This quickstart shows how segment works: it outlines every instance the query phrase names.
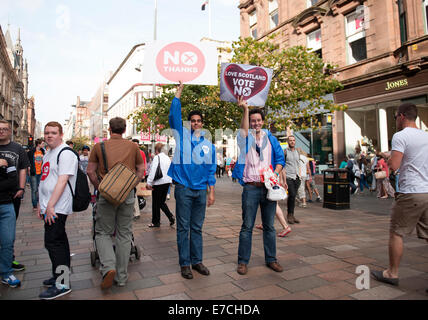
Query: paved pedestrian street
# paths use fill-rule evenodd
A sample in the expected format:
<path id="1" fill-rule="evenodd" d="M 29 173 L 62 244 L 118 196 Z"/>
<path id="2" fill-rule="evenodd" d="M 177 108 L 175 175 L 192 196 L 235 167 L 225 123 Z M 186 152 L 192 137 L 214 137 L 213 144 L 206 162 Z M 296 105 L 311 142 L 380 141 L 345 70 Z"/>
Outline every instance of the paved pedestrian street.
<path id="1" fill-rule="evenodd" d="M 351 210 L 337 210 L 323 209 L 321 203 L 310 203 L 307 208 L 296 207 L 296 216 L 302 223 L 292 225 L 292 231 L 286 238 L 277 238 L 277 258 L 285 270 L 281 273 L 276 273 L 265 266 L 261 230 L 253 230 L 253 248 L 248 273 L 240 276 L 236 271 L 238 241 L 241 222 L 241 186 L 225 177 L 217 180 L 215 205 L 207 209 L 203 232 L 204 240 L 204 263 L 212 273 L 207 277 L 194 272 L 194 279 L 188 280 L 181 277 L 178 262 L 175 228 L 170 227 L 166 215 L 161 215 L 161 228 L 148 228 L 151 218 L 151 199 L 149 198 L 139 220 L 134 222 L 134 236 L 137 244 L 143 251 L 140 261 L 133 259 L 129 266 L 129 281 L 125 287 L 114 286 L 106 291 L 100 290 L 101 276 L 97 268 L 91 267 L 90 254 L 92 247 L 92 211 L 73 214 L 67 222 L 67 231 L 72 254 L 71 284 L 73 292 L 59 299 L 72 300 L 110 299 L 115 300 L 202 300 L 276 300 L 398 300 L 403 299 L 428 300 L 428 294 L 424 293 L 428 286 L 428 244 L 414 235 L 405 239 L 403 256 L 400 268 L 400 286 L 394 287 L 370 279 L 370 289 L 361 289 L 356 288 L 357 266 L 364 265 L 373 270 L 381 270 L 388 266 L 389 210 L 392 200 L 376 200 L 376 195 L 367 191 L 361 195 L 352 196 Z M 36 299 L 43 290 L 42 281 L 51 277 L 51 266 L 47 251 L 44 247 L 44 234 L 43 223 L 32 213 L 30 191 L 27 189 L 18 222 L 15 245 L 16 260 L 26 266 L 25 271 L 15 273 L 22 282 L 21 288 L 13 289 L 0 285 L 0 299 Z M 175 213 L 175 204 L 172 193 L 168 205 Z M 275 227 L 280 231 L 280 224 L 275 219 Z M 255 223 L 261 222 L 259 214 Z M 285 203 L 280 204 L 286 212 Z"/>

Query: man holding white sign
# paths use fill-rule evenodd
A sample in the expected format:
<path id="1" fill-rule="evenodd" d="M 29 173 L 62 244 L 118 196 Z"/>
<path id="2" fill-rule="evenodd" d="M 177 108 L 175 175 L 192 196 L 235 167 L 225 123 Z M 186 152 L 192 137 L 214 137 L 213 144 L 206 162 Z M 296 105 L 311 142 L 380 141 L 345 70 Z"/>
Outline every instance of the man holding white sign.
<path id="1" fill-rule="evenodd" d="M 169 115 L 169 123 L 174 132 L 174 138 L 177 144 L 174 157 L 168 171 L 168 175 L 172 178 L 175 185 L 177 236 L 177 244 L 182 277 L 192 280 L 193 276 L 190 267 L 203 275 L 210 275 L 209 271 L 202 263 L 203 255 L 202 251 L 203 247 L 202 227 L 204 222 L 206 205 L 210 206 L 214 204 L 215 200 L 214 186 L 216 182 L 215 176 L 216 168 L 216 151 L 214 145 L 205 137 L 205 133 L 202 129 L 203 125 L 203 116 L 197 109 L 189 113 L 188 118 L 191 126 L 191 130 L 183 126 L 180 101 L 183 85 L 181 80 L 175 96 L 172 102 Z"/>

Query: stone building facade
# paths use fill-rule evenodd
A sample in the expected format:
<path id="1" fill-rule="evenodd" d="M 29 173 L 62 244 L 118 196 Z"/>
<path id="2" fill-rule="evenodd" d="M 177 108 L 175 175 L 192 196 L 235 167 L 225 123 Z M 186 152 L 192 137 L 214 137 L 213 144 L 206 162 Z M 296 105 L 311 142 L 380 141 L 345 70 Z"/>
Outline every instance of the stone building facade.
<path id="1" fill-rule="evenodd" d="M 23 55 L 23 49 L 21 43 L 19 31 L 16 43 L 13 45 L 9 29 L 4 34 L 0 25 L 0 119 L 8 120 L 11 124 L 13 129 L 13 140 L 22 144 L 27 144 L 30 133 L 28 132 L 27 115 L 28 76 L 28 67 Z"/>
<path id="2" fill-rule="evenodd" d="M 342 82 L 344 89 L 334 94 L 334 102 L 348 106 L 347 111 L 335 112 L 332 118 L 332 129 L 331 133 L 335 165 L 339 164 L 343 157 L 354 150 L 358 144 L 365 150 L 371 145 L 377 150 L 385 151 L 390 149 L 392 136 L 396 131 L 393 115 L 399 104 L 410 101 L 417 105 L 419 112 L 418 126 L 424 130 L 428 130 L 428 0 L 240 0 L 241 37 L 251 36 L 261 40 L 271 33 L 277 34 L 276 40 L 282 48 L 297 45 L 305 45 L 321 56 L 324 61 L 337 65 L 336 69 L 331 71 L 333 76 Z"/>

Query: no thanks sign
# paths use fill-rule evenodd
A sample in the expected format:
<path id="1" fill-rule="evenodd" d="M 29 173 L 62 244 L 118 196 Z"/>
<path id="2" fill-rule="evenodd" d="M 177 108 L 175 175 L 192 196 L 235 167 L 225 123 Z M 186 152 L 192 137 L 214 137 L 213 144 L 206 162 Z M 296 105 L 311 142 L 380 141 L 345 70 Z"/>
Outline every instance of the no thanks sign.
<path id="1" fill-rule="evenodd" d="M 144 56 L 142 83 L 163 83 L 165 84 L 182 82 L 188 84 L 211 85 L 218 85 L 217 70 L 217 51 L 216 47 L 210 44 L 184 42 L 171 42 L 173 43 L 157 42 L 146 46 Z"/>

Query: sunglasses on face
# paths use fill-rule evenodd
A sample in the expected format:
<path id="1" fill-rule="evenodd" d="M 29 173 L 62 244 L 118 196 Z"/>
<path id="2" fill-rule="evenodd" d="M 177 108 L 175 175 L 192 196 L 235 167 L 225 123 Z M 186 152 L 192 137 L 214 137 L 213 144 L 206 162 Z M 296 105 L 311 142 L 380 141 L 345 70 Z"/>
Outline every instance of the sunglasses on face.
<path id="1" fill-rule="evenodd" d="M 200 119 L 191 119 L 190 122 L 193 123 L 202 123 L 202 120 Z"/>
<path id="2" fill-rule="evenodd" d="M 403 114 L 401 113 L 396 114 L 394 116 L 394 120 L 395 120 L 401 115 Z"/>

